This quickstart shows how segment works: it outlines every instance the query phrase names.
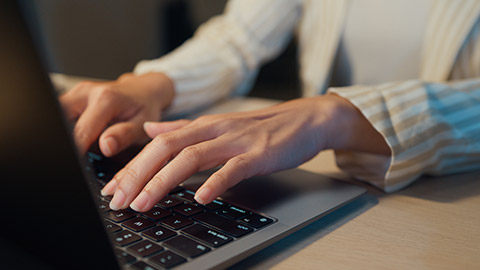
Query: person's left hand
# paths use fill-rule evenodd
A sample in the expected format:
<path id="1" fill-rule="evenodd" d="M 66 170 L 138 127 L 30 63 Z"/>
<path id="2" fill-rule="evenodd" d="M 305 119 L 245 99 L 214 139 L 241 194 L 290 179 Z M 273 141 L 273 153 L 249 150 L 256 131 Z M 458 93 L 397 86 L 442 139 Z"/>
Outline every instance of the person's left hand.
<path id="1" fill-rule="evenodd" d="M 153 140 L 108 183 L 102 191 L 103 196 L 115 194 L 109 206 L 114 210 L 128 207 L 140 212 L 149 210 L 172 189 L 196 172 L 223 165 L 220 169 L 211 175 L 196 193 L 195 198 L 201 204 L 209 203 L 226 190 L 244 179 L 294 167 L 310 159 L 320 151 L 329 148 L 351 148 L 351 127 L 359 131 L 356 123 L 360 123 L 362 116 L 349 102 L 336 95 L 328 95 L 319 97 L 299 99 L 268 108 L 256 111 L 203 116 L 193 121 L 183 120 L 168 122 L 145 122 L 145 131 Z M 366 119 L 362 120 L 371 128 L 362 131 L 376 132 Z M 367 134 L 368 139 L 376 136 Z M 368 144 L 360 147 L 368 147 Z"/>

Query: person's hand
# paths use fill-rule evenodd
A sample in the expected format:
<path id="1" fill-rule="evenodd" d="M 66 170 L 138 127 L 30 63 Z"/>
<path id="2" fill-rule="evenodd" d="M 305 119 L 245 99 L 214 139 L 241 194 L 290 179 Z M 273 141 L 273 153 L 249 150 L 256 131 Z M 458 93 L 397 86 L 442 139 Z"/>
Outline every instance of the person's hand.
<path id="1" fill-rule="evenodd" d="M 369 123 L 354 106 L 340 96 L 330 95 L 295 100 L 265 109 L 248 112 L 203 116 L 193 121 L 183 120 L 158 123 L 145 123 L 145 130 L 153 140 L 132 160 L 121 170 L 114 177 L 102 190 L 102 195 L 114 195 L 110 205 L 113 210 L 129 207 L 137 211 L 146 211 L 151 208 L 172 189 L 196 172 L 223 165 L 220 169 L 210 176 L 196 192 L 195 199 L 202 204 L 209 203 L 226 190 L 244 179 L 257 175 L 262 175 L 297 166 L 311 158 L 323 149 L 332 148 L 388 154 L 390 150 L 382 137 Z"/>
<path id="2" fill-rule="evenodd" d="M 131 145 L 135 143 L 145 143 L 148 138 L 143 129 L 143 122 L 148 121 L 156 121 L 160 120 L 162 110 L 171 103 L 174 93 L 172 80 L 160 73 L 152 73 L 139 76 L 128 74 L 121 75 L 118 80 L 109 82 L 82 82 L 59 98 L 69 121 L 76 121 L 74 132 L 75 141 L 81 154 L 85 153 L 92 143 L 99 139 L 99 146 L 104 156 L 112 156 Z"/>

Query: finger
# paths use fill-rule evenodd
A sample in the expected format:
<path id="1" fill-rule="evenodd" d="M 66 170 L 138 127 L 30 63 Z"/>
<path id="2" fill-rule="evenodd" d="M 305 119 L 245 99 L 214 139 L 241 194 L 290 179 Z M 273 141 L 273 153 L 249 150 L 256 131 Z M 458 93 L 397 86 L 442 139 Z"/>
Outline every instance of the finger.
<path id="1" fill-rule="evenodd" d="M 108 124 L 113 119 L 118 106 L 112 105 L 111 100 L 107 99 L 100 98 L 88 105 L 82 114 L 79 118 L 75 126 L 74 133 L 75 139 L 78 145 L 80 153 L 85 153 L 90 146 L 99 136 Z"/>
<path id="2" fill-rule="evenodd" d="M 100 149 L 105 156 L 110 157 L 120 152 L 135 143 L 138 142 L 147 140 L 147 136 L 144 131 L 142 126 L 143 124 L 143 117 L 134 117 L 131 121 L 118 123 L 113 125 L 109 127 L 102 133 L 100 137 L 99 142 Z"/>
<path id="3" fill-rule="evenodd" d="M 132 74 L 134 73 L 123 73 L 125 74 L 121 74 L 118 78 L 117 81 L 121 82 L 124 81 L 128 80 L 134 77 L 135 75 Z"/>
<path id="4" fill-rule="evenodd" d="M 152 178 L 141 192 L 129 206 L 133 209 L 142 212 L 150 209 L 171 190 L 196 172 L 212 168 L 225 163 L 228 158 L 236 155 L 240 151 L 240 147 L 232 147 L 226 148 L 227 142 L 223 139 L 214 139 L 184 148 L 181 152 Z"/>
<path id="5" fill-rule="evenodd" d="M 194 197 L 197 202 L 201 204 L 208 204 L 228 189 L 243 180 L 259 174 L 261 166 L 262 166 L 260 161 L 261 155 L 257 154 L 245 153 L 231 159 L 220 169 L 209 177 L 205 183 L 198 189 Z"/>
<path id="6" fill-rule="evenodd" d="M 101 189 L 101 195 L 104 196 L 109 196 L 114 194 L 119 183 L 119 182 L 116 176 L 122 174 L 122 170 L 118 171 L 116 175 Z"/>
<path id="7" fill-rule="evenodd" d="M 125 171 L 127 166 L 117 172 L 111 180 L 102 188 L 101 193 L 102 196 L 107 196 L 114 195 L 115 192 L 120 182 L 120 179 L 122 179 L 126 172 Z M 131 163 L 136 162 L 136 159 L 137 161 L 139 155 L 136 155 L 133 159 L 128 162 Z"/>
<path id="8" fill-rule="evenodd" d="M 60 96 L 59 100 L 62 107 L 65 115 L 68 121 L 74 121 L 79 117 L 86 107 L 88 98 L 85 91 L 77 91 L 73 88 L 72 90 Z"/>
<path id="9" fill-rule="evenodd" d="M 144 125 L 144 129 L 147 134 L 150 138 L 153 138 L 162 133 L 164 133 L 176 130 L 185 126 L 192 122 L 189 120 L 183 119 L 181 120 L 172 121 L 164 122 L 145 122 Z"/>
<path id="10" fill-rule="evenodd" d="M 124 168 L 125 173 L 118 178 L 119 183 L 109 207 L 115 210 L 128 207 L 128 206 L 138 194 L 142 188 L 160 169 L 167 161 L 178 153 L 182 149 L 189 145 L 197 144 L 202 141 L 206 141 L 213 138 L 213 133 L 206 129 L 196 128 L 188 128 L 162 134 L 156 137 Z"/>

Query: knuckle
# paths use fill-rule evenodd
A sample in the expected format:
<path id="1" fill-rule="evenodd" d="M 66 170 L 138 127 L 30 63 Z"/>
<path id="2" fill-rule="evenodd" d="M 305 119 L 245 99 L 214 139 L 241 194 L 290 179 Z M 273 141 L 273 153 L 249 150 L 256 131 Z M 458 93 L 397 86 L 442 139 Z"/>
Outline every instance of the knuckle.
<path id="1" fill-rule="evenodd" d="M 250 169 L 255 171 L 253 172 L 251 173 L 253 174 L 259 174 L 263 175 L 268 174 L 274 172 L 278 162 L 279 155 L 273 155 L 273 154 L 269 148 L 264 148 L 264 149 L 253 152 L 253 158 L 255 159 L 254 164 L 256 164 L 255 168 Z"/>
<path id="2" fill-rule="evenodd" d="M 127 166 L 124 170 L 123 174 L 122 172 L 122 177 L 125 178 L 138 179 L 138 173 L 135 169 L 128 167 Z"/>
<path id="3" fill-rule="evenodd" d="M 161 150 L 165 150 L 169 149 L 170 145 L 172 145 L 173 141 L 173 137 L 170 136 L 166 134 L 161 134 L 159 135 L 158 135 L 153 139 L 151 143 L 153 147 L 158 148 Z"/>
<path id="4" fill-rule="evenodd" d="M 229 188 L 235 184 L 229 181 L 230 179 L 223 171 L 219 170 L 213 175 L 215 183 L 215 186 L 219 187 L 223 190 L 225 190 Z"/>
<path id="5" fill-rule="evenodd" d="M 82 127 L 76 126 L 74 130 L 75 138 L 75 139 L 77 142 L 84 143 L 88 141 L 89 139 L 89 132 Z"/>
<path id="6" fill-rule="evenodd" d="M 123 176 L 124 169 L 120 170 L 118 173 L 117 172 L 114 176 L 111 181 L 117 182 L 117 184 L 120 184 L 121 182 L 121 180 Z"/>
<path id="7" fill-rule="evenodd" d="M 211 115 L 204 115 L 199 117 L 195 120 L 194 120 L 195 122 L 204 123 L 208 123 L 212 121 L 213 120 L 213 116 Z"/>
<path id="8" fill-rule="evenodd" d="M 116 98 L 117 94 L 114 87 L 109 85 L 108 85 L 98 88 L 96 97 L 101 100 L 110 101 L 114 100 Z"/>
<path id="9" fill-rule="evenodd" d="M 121 136 L 122 141 L 129 141 L 133 140 L 137 136 L 139 132 L 138 131 L 139 128 L 136 128 L 132 126 L 126 125 L 120 125 L 115 128 L 117 129 L 113 131 L 117 134 L 120 134 Z"/>
<path id="10" fill-rule="evenodd" d="M 237 157 L 231 160 L 236 171 L 246 173 L 249 171 L 250 167 L 250 163 L 248 159 L 243 156 L 237 156 Z"/>
<path id="11" fill-rule="evenodd" d="M 79 82 L 74 88 L 75 89 L 85 89 L 89 88 L 93 86 L 93 82 L 89 81 L 81 81 L 83 82 Z"/>
<path id="12" fill-rule="evenodd" d="M 192 145 L 185 148 L 181 151 L 180 156 L 188 162 L 192 162 L 196 163 L 201 155 L 202 152 L 200 147 L 197 145 Z"/>
<path id="13" fill-rule="evenodd" d="M 120 81 L 121 81 L 132 78 L 135 76 L 131 73 L 124 73 L 122 74 L 118 77 L 119 82 Z"/>
<path id="14" fill-rule="evenodd" d="M 206 125 L 215 126 L 225 121 L 225 118 L 218 115 L 203 115 L 205 116 L 201 116 L 194 120 L 194 123 L 201 125 Z"/>
<path id="15" fill-rule="evenodd" d="M 149 182 L 147 186 L 145 188 L 146 191 L 154 192 L 155 193 L 162 192 L 166 192 L 170 190 L 170 186 L 169 185 L 165 179 L 166 179 L 162 174 L 158 173 L 149 181 Z"/>
<path id="16" fill-rule="evenodd" d="M 230 130 L 235 127 L 238 123 L 235 119 L 230 117 L 217 115 L 205 115 L 207 116 L 202 116 L 198 118 L 194 121 L 194 124 L 201 126 L 218 135 L 222 134 Z"/>

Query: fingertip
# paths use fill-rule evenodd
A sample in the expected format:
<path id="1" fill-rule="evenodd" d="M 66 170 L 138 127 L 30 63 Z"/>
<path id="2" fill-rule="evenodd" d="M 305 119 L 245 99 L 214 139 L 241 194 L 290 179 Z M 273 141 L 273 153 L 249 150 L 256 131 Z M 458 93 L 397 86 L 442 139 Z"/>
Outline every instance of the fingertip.
<path id="1" fill-rule="evenodd" d="M 146 133 L 150 138 L 154 138 L 156 135 L 154 128 L 155 124 L 155 122 L 148 121 L 143 123 L 143 128 Z"/>
<path id="2" fill-rule="evenodd" d="M 105 156 L 110 157 L 117 153 L 118 151 L 118 143 L 116 139 L 114 137 L 110 136 L 109 137 L 103 138 L 100 141 L 100 149 Z"/>
<path id="3" fill-rule="evenodd" d="M 150 196 L 144 191 L 142 191 L 134 200 L 130 205 L 130 207 L 134 210 L 138 212 L 143 212 L 147 210 L 149 199 L 150 201 Z"/>
<path id="4" fill-rule="evenodd" d="M 114 180 L 112 180 L 106 185 L 105 185 L 101 191 L 101 195 L 104 196 L 108 196 L 113 195 L 115 191 L 117 186 L 118 186 L 118 182 Z"/>
<path id="5" fill-rule="evenodd" d="M 112 200 L 111 199 L 110 205 L 109 205 L 112 210 L 118 210 L 124 208 L 124 206 L 123 206 L 126 200 L 126 196 L 124 192 L 120 189 L 116 189 L 115 193 Z"/>
<path id="6" fill-rule="evenodd" d="M 213 201 L 212 194 L 212 190 L 210 187 L 206 186 L 207 187 L 203 187 L 199 188 L 195 194 L 194 198 L 198 203 L 203 204 L 207 204 Z"/>

